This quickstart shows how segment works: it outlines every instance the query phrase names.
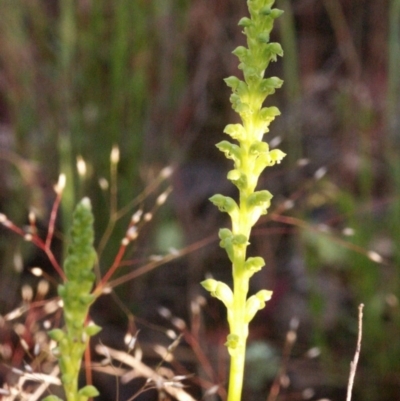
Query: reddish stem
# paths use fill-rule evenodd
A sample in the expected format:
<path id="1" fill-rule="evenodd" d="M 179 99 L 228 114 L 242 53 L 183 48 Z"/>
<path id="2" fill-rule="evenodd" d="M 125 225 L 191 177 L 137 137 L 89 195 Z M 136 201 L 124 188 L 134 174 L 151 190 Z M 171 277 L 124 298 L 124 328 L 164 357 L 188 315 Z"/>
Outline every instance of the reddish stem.
<path id="1" fill-rule="evenodd" d="M 37 236 L 35 234 L 32 238 L 31 242 L 33 243 L 46 254 L 52 265 L 63 281 L 67 281 L 67 278 L 64 272 L 59 264 L 50 248 Z"/>
<path id="2" fill-rule="evenodd" d="M 114 273 L 121 263 L 121 261 L 125 253 L 127 246 L 129 242 L 126 244 L 123 242 L 120 247 L 112 265 L 95 289 L 94 292 L 96 295 L 100 294 L 103 288 L 110 278 Z"/>
<path id="3" fill-rule="evenodd" d="M 45 252 L 51 263 L 54 268 L 63 280 L 66 281 L 66 277 L 63 271 L 50 248 L 46 246 L 46 244 L 34 233 L 31 238 L 26 240 L 31 242 L 44 252 Z M 5 226 L 17 234 L 26 239 L 27 235 L 24 231 L 9 220 L 7 220 L 7 224 Z"/>
<path id="4" fill-rule="evenodd" d="M 48 231 L 45 243 L 46 248 L 50 249 L 51 242 L 53 237 L 58 209 L 62 198 L 61 193 L 57 193 L 57 195 L 53 204 L 50 216 Z"/>

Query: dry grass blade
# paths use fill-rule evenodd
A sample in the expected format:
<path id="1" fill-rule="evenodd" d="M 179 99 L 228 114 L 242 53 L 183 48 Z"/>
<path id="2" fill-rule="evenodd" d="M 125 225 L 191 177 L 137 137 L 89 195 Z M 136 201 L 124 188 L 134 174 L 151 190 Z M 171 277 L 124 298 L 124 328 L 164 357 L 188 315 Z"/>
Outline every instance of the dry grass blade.
<path id="1" fill-rule="evenodd" d="M 124 352 L 112 349 L 103 345 L 98 345 L 96 348 L 96 352 L 103 355 L 109 355 L 113 359 L 130 366 L 137 371 L 140 375 L 149 379 L 155 383 L 164 383 L 163 390 L 170 395 L 175 398 L 179 401 L 196 401 L 193 397 L 185 391 L 183 389 L 169 386 L 170 381 L 166 379 L 151 368 L 136 358 Z"/>
<path id="2" fill-rule="evenodd" d="M 3 400 L 6 401 L 24 400 L 35 401 L 39 399 L 48 388 L 51 385 L 61 385 L 61 381 L 58 377 L 59 373 L 59 368 L 57 364 L 53 369 L 48 375 L 42 374 L 36 374 L 24 373 L 19 379 L 17 384 L 10 392 L 10 396 L 4 396 Z M 27 380 L 42 381 L 42 383 L 36 388 L 34 392 L 28 394 L 23 391 L 24 384 Z"/>

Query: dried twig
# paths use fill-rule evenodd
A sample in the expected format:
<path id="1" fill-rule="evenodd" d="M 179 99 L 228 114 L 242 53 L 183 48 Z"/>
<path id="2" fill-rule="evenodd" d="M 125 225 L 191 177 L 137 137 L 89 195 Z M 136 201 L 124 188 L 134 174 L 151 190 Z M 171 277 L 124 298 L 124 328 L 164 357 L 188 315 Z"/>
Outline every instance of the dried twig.
<path id="1" fill-rule="evenodd" d="M 352 394 L 352 390 L 354 382 L 355 375 L 358 361 L 361 348 L 362 332 L 362 324 L 363 310 L 364 304 L 360 304 L 358 310 L 359 308 L 358 321 L 358 336 L 356 350 L 353 360 L 350 364 L 350 372 L 348 384 L 347 391 L 346 401 L 351 401 Z"/>
<path id="2" fill-rule="evenodd" d="M 37 401 L 48 388 L 51 385 L 61 386 L 61 380 L 57 377 L 59 374 L 59 368 L 57 364 L 49 374 L 33 373 L 20 371 L 21 375 L 18 380 L 17 384 L 8 390 L 5 388 L 1 390 L 4 390 L 0 394 L 0 398 L 6 401 L 26 400 L 31 401 Z M 34 393 L 28 393 L 23 389 L 27 381 L 43 382 L 35 389 Z M 1 398 L 2 394 L 4 398 Z"/>
<path id="3" fill-rule="evenodd" d="M 96 346 L 96 351 L 100 354 L 108 356 L 131 367 L 140 375 L 147 378 L 161 386 L 165 392 L 175 398 L 179 401 L 196 401 L 193 397 L 181 388 L 176 387 L 169 381 L 145 364 L 138 359 L 124 352 L 112 349 L 103 345 Z"/>
<path id="4" fill-rule="evenodd" d="M 42 394 L 46 391 L 50 384 L 61 385 L 61 383 L 60 378 L 59 380 L 57 376 L 59 373 L 59 368 L 57 364 L 53 369 L 50 374 L 46 376 L 42 375 L 39 376 L 39 379 L 43 379 L 43 383 L 37 388 L 33 394 L 29 395 L 29 401 L 35 401 L 39 399 Z"/>

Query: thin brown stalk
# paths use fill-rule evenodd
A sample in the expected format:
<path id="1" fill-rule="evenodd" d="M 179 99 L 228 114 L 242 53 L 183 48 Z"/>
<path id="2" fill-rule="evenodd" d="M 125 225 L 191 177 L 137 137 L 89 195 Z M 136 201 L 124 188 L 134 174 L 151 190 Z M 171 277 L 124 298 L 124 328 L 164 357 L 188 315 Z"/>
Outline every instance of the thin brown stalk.
<path id="1" fill-rule="evenodd" d="M 362 333 L 362 324 L 363 312 L 364 304 L 360 304 L 358 310 L 359 310 L 358 315 L 358 336 L 355 354 L 353 360 L 350 364 L 350 371 L 348 384 L 347 391 L 346 401 L 351 401 L 353 384 L 354 384 L 354 380 L 358 362 L 361 349 Z"/>
<path id="2" fill-rule="evenodd" d="M 299 321 L 297 318 L 292 318 L 290 324 L 290 328 L 286 335 L 285 343 L 282 355 L 282 362 L 279 370 L 275 378 L 270 391 L 267 401 L 276 401 L 280 391 L 282 383 L 282 379 L 286 376 L 287 368 L 292 350 L 295 342 L 297 338 L 297 332 Z"/>

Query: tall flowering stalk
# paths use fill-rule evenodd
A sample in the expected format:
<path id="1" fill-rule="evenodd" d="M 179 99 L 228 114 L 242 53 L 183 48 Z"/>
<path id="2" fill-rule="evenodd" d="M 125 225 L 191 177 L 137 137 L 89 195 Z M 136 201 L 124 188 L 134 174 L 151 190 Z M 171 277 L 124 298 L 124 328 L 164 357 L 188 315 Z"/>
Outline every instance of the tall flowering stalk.
<path id="1" fill-rule="evenodd" d="M 49 332 L 50 337 L 57 342 L 58 346 L 54 353 L 58 356 L 61 373 L 61 377 L 67 401 L 85 401 L 100 394 L 96 388 L 90 385 L 78 389 L 78 379 L 83 355 L 88 345 L 89 338 L 100 331 L 100 327 L 94 324 L 86 325 L 89 309 L 95 298 L 92 289 L 95 279 L 93 271 L 96 255 L 93 245 L 94 236 L 93 223 L 93 217 L 90 200 L 85 197 L 77 206 L 74 212 L 71 230 L 71 239 L 68 249 L 68 254 L 64 264 L 66 279 L 63 285 L 59 285 L 58 292 L 64 304 L 65 329 L 54 329 Z M 59 397 L 53 395 L 46 397 L 45 401 L 62 401 Z"/>
<path id="2" fill-rule="evenodd" d="M 220 246 L 225 249 L 232 264 L 233 274 L 233 290 L 226 284 L 210 278 L 202 282 L 203 287 L 226 305 L 230 331 L 226 343 L 231 360 L 228 396 L 228 401 L 239 401 L 242 393 L 246 342 L 248 335 L 248 326 L 258 310 L 263 308 L 272 295 L 272 291 L 262 290 L 248 298 L 249 279 L 264 266 L 265 262 L 262 257 L 247 257 L 246 252 L 251 230 L 261 215 L 266 214 L 273 195 L 267 190 L 256 190 L 259 177 L 265 168 L 280 162 L 286 154 L 276 149 L 270 150 L 268 144 L 262 141 L 263 135 L 269 131 L 269 125 L 281 112 L 275 107 L 263 107 L 263 103 L 268 95 L 273 94 L 284 82 L 276 77 L 264 78 L 264 72 L 271 61 L 276 61 L 278 56 L 284 56 L 280 43 L 269 43 L 274 20 L 282 14 L 281 10 L 271 8 L 275 0 L 247 0 L 250 18 L 244 17 L 239 22 L 247 38 L 247 47 L 239 46 L 233 52 L 240 61 L 239 67 L 243 72 L 244 80 L 232 76 L 225 79 L 226 84 L 233 90 L 230 99 L 233 109 L 240 115 L 241 123 L 227 125 L 224 132 L 238 143 L 234 143 L 224 140 L 216 145 L 228 159 L 233 159 L 234 167 L 226 177 L 239 189 L 239 203 L 229 197 L 218 194 L 209 199 L 223 212 L 229 213 L 232 223 L 232 229 L 224 228 L 219 230 Z"/>

